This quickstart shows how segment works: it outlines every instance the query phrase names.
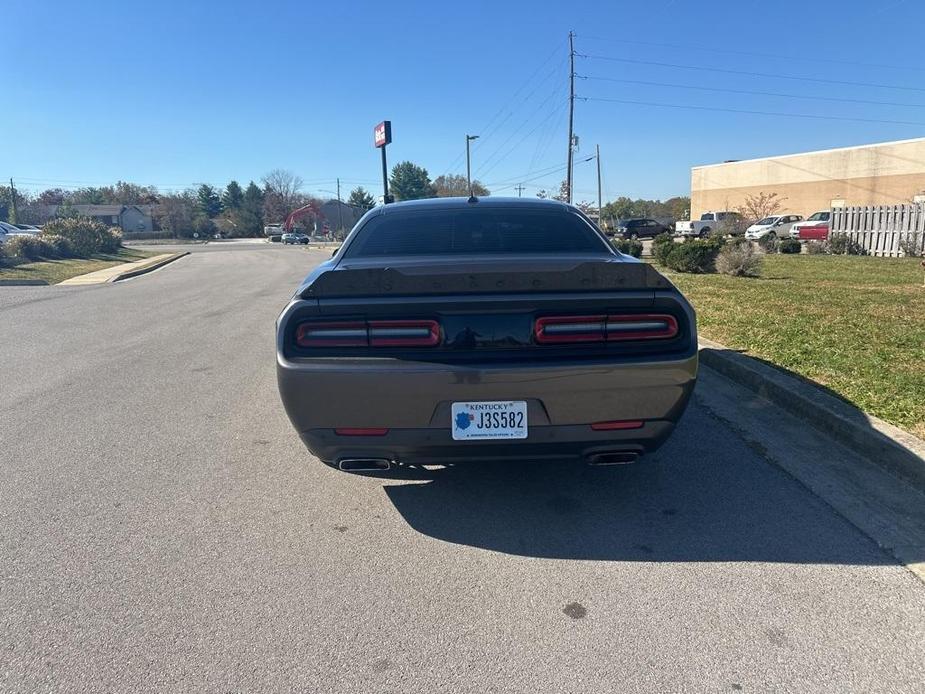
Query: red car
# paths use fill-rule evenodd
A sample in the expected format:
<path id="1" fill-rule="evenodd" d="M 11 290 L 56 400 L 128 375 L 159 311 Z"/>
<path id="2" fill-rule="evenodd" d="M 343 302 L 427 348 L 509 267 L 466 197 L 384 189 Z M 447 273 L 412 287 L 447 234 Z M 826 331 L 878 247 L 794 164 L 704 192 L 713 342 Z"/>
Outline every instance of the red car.
<path id="1" fill-rule="evenodd" d="M 830 211 L 823 211 L 812 214 L 807 220 L 799 222 L 793 225 L 790 230 L 790 237 L 801 241 L 816 240 L 822 241 L 828 239 Z"/>

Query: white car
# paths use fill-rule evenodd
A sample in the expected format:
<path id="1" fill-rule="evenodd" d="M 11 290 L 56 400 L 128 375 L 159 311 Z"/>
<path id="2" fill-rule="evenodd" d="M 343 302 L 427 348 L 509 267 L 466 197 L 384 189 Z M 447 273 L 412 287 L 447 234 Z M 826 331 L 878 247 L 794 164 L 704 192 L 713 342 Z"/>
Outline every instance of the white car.
<path id="1" fill-rule="evenodd" d="M 802 221 L 802 216 L 798 215 L 773 215 L 765 218 L 748 227 L 745 233 L 745 238 L 756 241 L 765 237 L 776 238 L 780 236 L 789 237 L 791 227 L 794 223 Z"/>
<path id="2" fill-rule="evenodd" d="M 794 224 L 790 230 L 790 238 L 795 239 L 800 239 L 800 229 L 818 227 L 823 227 L 827 226 L 830 219 L 831 213 L 829 210 L 814 213 L 804 221 Z"/>

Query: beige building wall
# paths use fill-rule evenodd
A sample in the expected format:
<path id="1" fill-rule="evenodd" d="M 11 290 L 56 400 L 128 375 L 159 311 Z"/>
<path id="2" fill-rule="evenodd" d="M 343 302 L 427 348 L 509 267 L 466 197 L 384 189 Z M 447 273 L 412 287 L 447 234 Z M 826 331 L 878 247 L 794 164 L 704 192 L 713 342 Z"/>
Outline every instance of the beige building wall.
<path id="1" fill-rule="evenodd" d="M 925 192 L 925 137 L 917 139 L 694 167 L 691 172 L 691 219 L 697 219 L 703 212 L 738 208 L 748 195 L 755 195 L 761 192 L 776 193 L 785 199 L 780 212 L 807 215 L 830 207 L 835 200 L 843 200 L 845 205 L 871 205 L 908 203 L 918 194 Z"/>

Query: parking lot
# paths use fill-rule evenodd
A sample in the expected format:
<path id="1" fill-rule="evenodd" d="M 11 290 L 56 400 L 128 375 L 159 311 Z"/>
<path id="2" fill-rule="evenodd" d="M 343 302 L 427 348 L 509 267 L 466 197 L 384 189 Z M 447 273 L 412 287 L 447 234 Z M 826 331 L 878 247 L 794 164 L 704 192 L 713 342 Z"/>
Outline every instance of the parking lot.
<path id="1" fill-rule="evenodd" d="M 0 487 L 2 690 L 344 691 L 397 692 L 908 691 L 920 690 L 925 659 L 925 584 L 851 522 L 852 514 L 871 516 L 860 501 L 811 492 L 838 486 L 825 477 L 808 486 L 785 469 L 852 455 L 743 389 L 704 368 L 693 402 L 669 444 L 632 467 L 591 468 L 581 464 L 462 467 L 388 478 L 353 476 L 326 468 L 305 450 L 282 411 L 275 384 L 274 319 L 303 275 L 330 252 L 262 244 L 209 244 L 159 271 L 111 286 L 0 288 L 0 422 Z"/>

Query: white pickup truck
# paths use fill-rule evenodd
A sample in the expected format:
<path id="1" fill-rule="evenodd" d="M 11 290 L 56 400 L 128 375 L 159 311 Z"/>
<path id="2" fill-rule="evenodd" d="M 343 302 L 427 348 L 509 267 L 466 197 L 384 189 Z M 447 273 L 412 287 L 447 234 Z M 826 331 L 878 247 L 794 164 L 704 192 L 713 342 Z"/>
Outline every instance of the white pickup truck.
<path id="1" fill-rule="evenodd" d="M 708 235 L 712 232 L 724 232 L 726 220 L 737 221 L 741 218 L 737 212 L 727 211 L 718 211 L 716 212 L 707 212 L 701 215 L 700 220 L 686 221 L 678 221 L 675 225 L 675 229 L 676 235 L 688 237 L 704 237 Z"/>

